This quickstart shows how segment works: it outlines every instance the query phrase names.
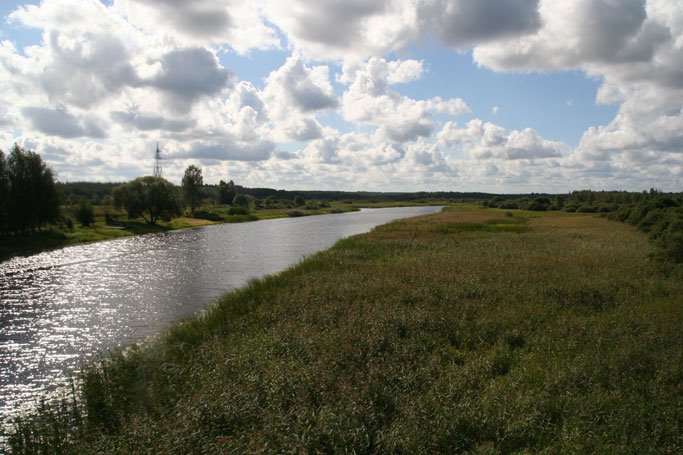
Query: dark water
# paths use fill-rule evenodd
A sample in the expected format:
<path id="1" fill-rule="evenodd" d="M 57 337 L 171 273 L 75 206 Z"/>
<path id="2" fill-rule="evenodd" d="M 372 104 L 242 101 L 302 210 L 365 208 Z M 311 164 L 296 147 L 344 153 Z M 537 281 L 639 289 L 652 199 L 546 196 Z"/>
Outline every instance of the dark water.
<path id="1" fill-rule="evenodd" d="M 134 343 L 155 334 L 199 310 L 220 294 L 245 284 L 249 279 L 277 272 L 297 262 L 305 256 L 329 247 L 341 238 L 367 231 L 394 219 L 436 212 L 439 207 L 415 207 L 364 210 L 360 212 L 310 217 L 271 220 L 240 224 L 226 224 L 197 229 L 147 235 L 60 249 L 26 257 L 19 257 L 0 263 L 0 438 L 11 416 L 35 402 L 36 398 L 64 384 L 69 376 L 89 356 L 101 350 Z"/>

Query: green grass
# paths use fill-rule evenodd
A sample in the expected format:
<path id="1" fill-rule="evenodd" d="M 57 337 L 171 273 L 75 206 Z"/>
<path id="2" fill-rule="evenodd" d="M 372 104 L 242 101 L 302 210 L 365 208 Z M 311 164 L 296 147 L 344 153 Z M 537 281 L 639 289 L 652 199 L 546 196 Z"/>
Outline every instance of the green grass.
<path id="1" fill-rule="evenodd" d="M 651 259 L 653 248 L 646 237 L 630 226 L 585 214 L 515 212 L 511 218 L 503 211 L 461 206 L 435 215 L 390 223 L 367 234 L 344 240 L 279 275 L 259 280 L 218 300 L 205 314 L 179 325 L 155 341 L 103 359 L 85 369 L 77 406 L 64 406 L 25 420 L 12 442 L 16 453 L 179 453 L 327 452 L 386 453 L 681 453 L 683 413 L 683 272 L 679 266 L 658 264 Z M 62 437 L 71 427 L 71 439 Z"/>
<path id="2" fill-rule="evenodd" d="M 185 216 L 166 221 L 160 221 L 155 225 L 150 225 L 141 218 L 127 219 L 124 211 L 112 211 L 110 207 L 95 206 L 96 221 L 92 227 L 84 227 L 75 222 L 72 229 L 67 229 L 63 226 L 54 226 L 26 235 L 0 237 L 0 260 L 16 255 L 32 254 L 49 249 L 90 242 L 108 240 L 122 237 L 181 229 L 194 228 L 213 224 L 226 223 L 240 223 L 268 219 L 290 217 L 291 208 L 254 210 L 245 215 L 229 215 L 227 208 L 222 207 L 216 211 L 223 220 L 218 222 Z M 319 215 L 360 210 L 351 204 L 334 203 L 331 207 L 322 209 L 300 209 L 304 216 Z M 106 225 L 104 216 L 105 212 L 115 213 L 117 220 L 113 226 Z M 208 205 L 205 209 L 214 210 Z"/>

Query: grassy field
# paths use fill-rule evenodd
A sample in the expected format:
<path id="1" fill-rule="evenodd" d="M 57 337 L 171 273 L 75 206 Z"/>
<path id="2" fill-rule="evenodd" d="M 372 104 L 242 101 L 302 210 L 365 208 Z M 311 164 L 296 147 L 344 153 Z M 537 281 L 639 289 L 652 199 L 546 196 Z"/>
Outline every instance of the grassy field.
<path id="1" fill-rule="evenodd" d="M 460 205 L 437 215 L 395 222 L 341 242 L 277 276 L 261 279 L 220 299 L 203 316 L 192 319 L 145 346 L 109 356 L 85 370 L 83 389 L 76 406 L 68 405 L 25 421 L 12 441 L 15 453 L 212 453 L 286 452 L 411 453 L 680 453 L 683 449 L 683 270 L 651 260 L 652 245 L 633 227 L 587 214 L 513 212 Z"/>

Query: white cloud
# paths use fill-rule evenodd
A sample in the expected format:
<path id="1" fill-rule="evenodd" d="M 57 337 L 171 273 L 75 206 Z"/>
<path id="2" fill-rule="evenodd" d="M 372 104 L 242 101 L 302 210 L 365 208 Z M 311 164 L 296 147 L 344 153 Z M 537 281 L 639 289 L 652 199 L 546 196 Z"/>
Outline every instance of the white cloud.
<path id="1" fill-rule="evenodd" d="M 417 0 L 379 0 L 370 2 L 366 0 L 350 0 L 342 2 L 334 0 L 321 0 L 317 1 L 295 0 L 284 2 L 277 0 L 266 0 L 268 18 L 286 34 L 295 50 L 302 52 L 308 56 L 322 60 L 363 60 L 373 55 L 384 55 L 404 45 L 416 36 L 418 29 L 418 20 L 416 8 Z"/>
<path id="2" fill-rule="evenodd" d="M 47 135 L 58 136 L 64 138 L 93 137 L 91 138 L 103 138 L 107 135 L 94 119 L 80 118 L 71 114 L 64 109 L 52 109 L 36 107 L 24 107 L 21 112 L 29 121 L 32 126 L 39 131 Z"/>
<path id="3" fill-rule="evenodd" d="M 340 81 L 352 82 L 343 95 L 342 110 L 346 120 L 361 124 L 373 125 L 379 127 L 378 134 L 390 141 L 397 143 L 401 143 L 432 135 L 434 125 L 432 114 L 438 112 L 457 115 L 470 111 L 467 104 L 459 98 L 444 100 L 438 97 L 426 100 L 417 100 L 404 96 L 390 89 L 390 85 L 414 79 L 422 74 L 421 63 L 413 60 L 388 62 L 383 59 L 373 57 L 364 65 L 345 67 Z"/>
<path id="4" fill-rule="evenodd" d="M 508 132 L 503 128 L 497 125 L 477 119 L 473 119 L 467 123 L 466 128 L 457 128 L 456 124 L 448 121 L 437 135 L 438 142 L 445 148 L 451 148 L 456 147 L 472 158 L 480 160 L 493 159 L 499 159 L 508 160 L 558 158 L 570 149 L 562 143 L 543 139 L 535 130 L 529 128 L 519 131 L 515 130 Z"/>
<path id="5" fill-rule="evenodd" d="M 324 65 L 307 67 L 299 57 L 292 56 L 278 69 L 270 73 L 266 81 L 266 86 L 262 95 L 269 117 L 276 124 L 272 135 L 275 139 L 285 141 L 304 141 L 318 138 L 322 133 L 322 128 L 314 116 L 319 112 L 338 108 L 339 101 L 331 85 L 329 78 L 329 68 Z"/>
<path id="6" fill-rule="evenodd" d="M 464 49 L 470 45 L 488 41 L 523 35 L 536 31 L 541 26 L 541 19 L 538 10 L 538 0 L 478 0 L 474 1 L 462 0 L 458 1 L 446 0 L 426 0 L 418 4 L 418 12 L 421 22 L 420 26 L 423 31 L 430 31 L 434 33 L 446 44 L 455 48 Z"/>
<path id="7" fill-rule="evenodd" d="M 252 50 L 262 50 L 280 48 L 280 41 L 274 28 L 265 21 L 261 2 L 247 2 L 239 0 L 114 0 L 112 9 L 134 25 L 149 33 L 162 35 L 166 40 L 180 46 L 213 45 L 225 45 L 242 55 Z"/>
<path id="8" fill-rule="evenodd" d="M 224 90 L 232 86 L 232 73 L 221 66 L 216 57 L 210 52 L 203 48 L 187 48 L 183 49 L 175 49 L 166 53 L 159 58 L 160 70 L 150 79 L 140 81 L 140 85 L 147 85 L 160 90 L 166 95 L 167 100 L 166 105 L 170 106 L 179 113 L 186 113 L 199 98 L 206 96 L 218 95 Z"/>
<path id="9" fill-rule="evenodd" d="M 650 186 L 682 187 L 683 179 L 683 6 L 673 0 L 505 0 L 384 0 L 318 1 L 158 0 L 44 0 L 38 5 L 22 7 L 8 17 L 15 24 L 39 29 L 43 42 L 20 50 L 8 41 L 0 42 L 0 135 L 5 142 L 23 141 L 46 154 L 64 177 L 121 179 L 147 172 L 154 141 L 161 139 L 167 154 L 180 165 L 196 159 L 208 164 L 207 176 L 233 171 L 252 184 L 297 182 L 302 187 L 377 189 L 453 188 L 454 178 L 471 189 L 542 188 Z M 618 105 L 619 112 L 611 122 L 587 128 L 576 151 L 529 128 L 511 130 L 475 119 L 459 127 L 443 118 L 470 112 L 463 99 L 407 96 L 412 84 L 424 77 L 430 62 L 393 56 L 412 55 L 415 43 L 430 34 L 457 52 L 471 50 L 475 63 L 498 72 L 579 70 L 601 82 L 595 103 Z M 292 56 L 266 79 L 263 91 L 256 88 L 261 81 L 237 81 L 216 57 L 224 52 L 246 53 L 279 48 L 288 45 Z"/>
<path id="10" fill-rule="evenodd" d="M 577 0 L 562 2 L 541 0 L 539 10 L 544 24 L 535 32 L 515 39 L 481 44 L 474 48 L 473 56 L 480 65 L 500 71 L 523 71 L 580 69 L 603 80 L 595 101 L 601 104 L 620 104 L 619 111 L 614 120 L 607 125 L 589 128 L 583 135 L 577 154 L 585 160 L 621 161 L 618 155 L 625 153 L 648 155 L 655 153 L 664 160 L 664 153 L 680 153 L 683 145 L 683 116 L 680 111 L 683 106 L 683 8 L 680 3 L 664 0 L 626 0 L 618 2 L 607 0 Z"/>

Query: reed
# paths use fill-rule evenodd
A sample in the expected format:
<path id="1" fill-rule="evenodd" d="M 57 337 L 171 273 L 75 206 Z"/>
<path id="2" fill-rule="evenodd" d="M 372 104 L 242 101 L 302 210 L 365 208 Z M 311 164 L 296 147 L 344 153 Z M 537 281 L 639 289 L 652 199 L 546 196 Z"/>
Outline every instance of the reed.
<path id="1" fill-rule="evenodd" d="M 60 418 L 58 406 L 22 421 L 12 442 L 15 453 L 116 453 L 350 452 L 365 453 L 681 453 L 683 413 L 683 271 L 679 265 L 661 265 L 652 259 L 653 245 L 633 227 L 589 214 L 511 211 L 459 206 L 435 215 L 398 221 L 341 242 L 280 274 L 258 280 L 217 300 L 206 312 L 175 327 L 154 342 L 106 357 L 85 369 L 73 409 L 84 409 L 79 418 Z"/>

